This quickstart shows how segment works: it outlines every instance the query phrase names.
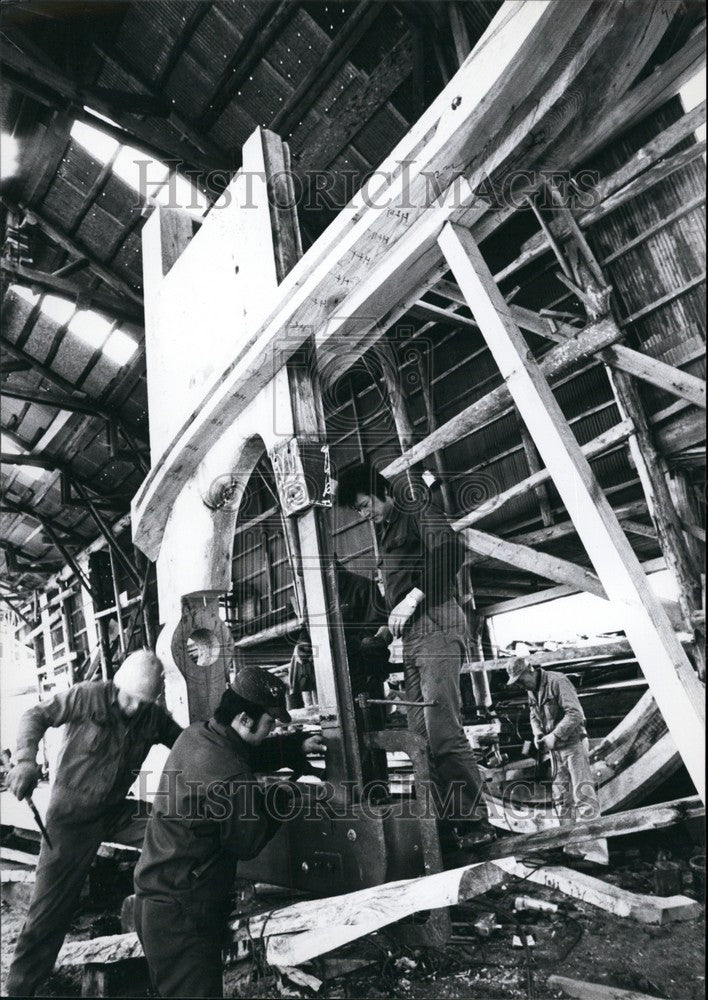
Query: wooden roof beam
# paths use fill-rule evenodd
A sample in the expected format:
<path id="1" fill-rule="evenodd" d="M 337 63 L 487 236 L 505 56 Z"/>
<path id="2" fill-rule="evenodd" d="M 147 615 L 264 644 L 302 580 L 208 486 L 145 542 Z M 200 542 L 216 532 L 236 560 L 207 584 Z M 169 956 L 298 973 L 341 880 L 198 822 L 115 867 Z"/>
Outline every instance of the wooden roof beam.
<path id="1" fill-rule="evenodd" d="M 346 62 L 351 52 L 374 23 L 380 14 L 381 5 L 371 0 L 362 0 L 327 47 L 321 58 L 296 88 L 270 123 L 269 128 L 284 137 L 290 132 L 296 123 L 301 122 L 333 78 Z"/>
<path id="2" fill-rule="evenodd" d="M 272 3 L 264 4 L 257 18 L 244 36 L 225 66 L 219 82 L 207 99 L 199 117 L 202 130 L 207 133 L 244 82 L 248 79 L 277 37 L 299 9 L 299 4 L 294 0 L 281 0 L 278 4 Z"/>
<path id="3" fill-rule="evenodd" d="M 63 275 L 46 273 L 25 265 L 0 261 L 0 269 L 10 282 L 33 290 L 37 289 L 67 298 L 77 303 L 77 307 L 90 307 L 108 314 L 119 321 L 126 321 L 142 326 L 144 322 L 143 308 L 111 293 L 83 287 L 71 281 Z M 89 262 L 84 260 L 73 260 L 67 267 L 87 266 Z"/>
<path id="4" fill-rule="evenodd" d="M 13 86 L 21 85 L 34 90 L 35 99 L 41 99 L 42 87 L 46 92 L 44 98 L 61 110 L 78 109 L 75 117 L 81 117 L 85 105 L 115 122 L 126 132 L 123 141 L 131 145 L 146 144 L 152 151 L 156 150 L 153 127 L 149 121 L 123 111 L 102 98 L 100 93 L 93 89 L 80 87 L 58 69 L 19 48 L 18 44 L 12 45 L 0 41 L 0 60 L 10 71 L 6 79 Z M 179 137 L 174 137 L 171 141 L 169 150 L 161 149 L 160 158 L 176 159 L 208 170 L 219 165 Z M 20 33 L 13 31 L 13 42 L 21 44 L 23 40 Z"/>
<path id="5" fill-rule="evenodd" d="M 2 201 L 9 209 L 23 214 L 29 223 L 35 223 L 53 240 L 73 256 L 85 258 L 94 272 L 107 284 L 120 294 L 128 297 L 132 302 L 142 306 L 142 294 L 134 289 L 127 281 L 108 269 L 92 252 L 79 245 L 75 239 L 60 229 L 43 216 L 40 212 L 23 204 L 12 205 L 3 196 Z"/>
<path id="6" fill-rule="evenodd" d="M 197 131 L 193 125 L 175 111 L 173 105 L 168 105 L 164 115 L 168 123 L 174 127 L 177 132 L 184 136 L 198 149 L 208 156 L 213 158 L 214 167 L 226 163 L 228 156 L 226 151 Z M 92 47 L 106 63 L 110 63 L 122 74 L 130 77 L 147 93 L 151 94 L 154 99 L 159 99 L 159 95 L 154 86 L 134 65 L 127 65 L 115 54 L 110 53 L 97 42 L 93 42 Z M 203 15 L 203 10 L 200 15 L 200 20 Z"/>
<path id="7" fill-rule="evenodd" d="M 0 390 L 1 395 L 5 398 L 19 400 L 78 413 L 82 413 L 102 418 L 106 420 L 113 418 L 97 404 L 71 397 L 54 395 L 25 389 L 3 386 Z"/>
<path id="8" fill-rule="evenodd" d="M 76 388 L 73 384 L 56 373 L 48 366 L 35 359 L 6 338 L 0 335 L 0 346 L 5 349 L 22 363 L 26 364 L 38 372 L 45 379 L 67 394 L 66 399 L 57 397 L 50 403 L 48 398 L 43 397 L 31 401 L 44 403 L 76 412 L 85 412 L 89 415 L 97 415 L 116 425 L 124 435 L 129 445 L 133 450 L 138 451 L 133 440 L 133 435 L 142 433 L 130 428 L 119 414 L 111 407 L 104 406 L 100 403 L 89 399 L 84 391 Z M 7 390 L 3 387 L 3 393 L 7 396 L 24 390 L 15 389 Z M 82 397 L 78 399 L 73 395 L 77 392 L 82 392 Z"/>
<path id="9" fill-rule="evenodd" d="M 60 524 L 47 514 L 39 512 L 36 508 L 10 499 L 5 494 L 0 504 L 0 512 L 12 514 L 34 520 L 40 525 L 51 524 L 54 531 L 65 536 L 69 542 L 79 545 L 86 545 L 89 540 L 70 529 Z"/>

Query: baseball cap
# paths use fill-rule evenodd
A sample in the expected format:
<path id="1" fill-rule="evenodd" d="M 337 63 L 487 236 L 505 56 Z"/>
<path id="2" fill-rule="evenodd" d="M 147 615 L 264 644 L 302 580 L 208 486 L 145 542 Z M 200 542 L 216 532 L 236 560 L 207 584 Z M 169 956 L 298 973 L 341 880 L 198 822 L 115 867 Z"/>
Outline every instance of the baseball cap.
<path id="1" fill-rule="evenodd" d="M 230 686 L 237 695 L 266 711 L 281 723 L 289 723 L 292 719 L 286 708 L 286 697 L 287 689 L 284 682 L 264 668 L 256 666 L 245 666 L 236 675 Z"/>
<path id="2" fill-rule="evenodd" d="M 511 686 L 515 684 L 524 672 L 528 669 L 530 665 L 527 659 L 522 657 L 516 657 L 507 667 L 508 678 L 506 686 Z"/>

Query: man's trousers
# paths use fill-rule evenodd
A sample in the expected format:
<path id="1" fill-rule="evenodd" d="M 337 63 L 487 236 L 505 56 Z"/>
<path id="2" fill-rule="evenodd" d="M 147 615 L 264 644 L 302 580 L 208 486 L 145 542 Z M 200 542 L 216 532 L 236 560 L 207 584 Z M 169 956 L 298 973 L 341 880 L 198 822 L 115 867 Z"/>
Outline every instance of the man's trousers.
<path id="1" fill-rule="evenodd" d="M 135 914 L 136 929 L 148 963 L 151 983 L 160 997 L 184 997 L 195 998 L 223 996 L 223 975 L 222 946 L 225 934 L 230 900 L 193 899 L 187 893 L 168 896 L 154 896 L 136 895 Z"/>
<path id="2" fill-rule="evenodd" d="M 6 985 L 8 996 L 34 996 L 38 988 L 51 973 L 66 934 L 78 909 L 83 884 L 102 841 L 110 839 L 134 817 L 136 806 L 135 802 L 123 804 L 97 819 L 82 822 L 66 816 L 53 817 L 51 805 L 47 815 L 46 825 L 53 846 L 50 850 L 43 837 L 35 878 L 35 883 L 26 919 L 17 942 Z M 144 819 L 141 825 L 144 833 Z"/>
<path id="3" fill-rule="evenodd" d="M 554 808 L 562 826 L 599 818 L 600 808 L 595 782 L 590 768 L 588 739 L 586 738 L 568 747 L 553 750 L 557 767 L 553 782 L 552 791 Z M 606 865 L 610 862 L 606 838 L 569 845 L 563 851 L 570 856 Z"/>
<path id="4" fill-rule="evenodd" d="M 432 775 L 442 802 L 447 803 L 448 819 L 464 818 L 474 821 L 487 818 L 483 781 L 470 745 L 463 730 L 461 715 L 460 672 L 464 655 L 465 619 L 457 603 L 451 600 L 441 607 L 420 616 L 404 635 L 403 648 L 404 675 L 407 699 L 413 701 L 436 702 L 434 706 L 407 709 L 409 728 L 424 738 L 428 744 L 432 759 Z"/>

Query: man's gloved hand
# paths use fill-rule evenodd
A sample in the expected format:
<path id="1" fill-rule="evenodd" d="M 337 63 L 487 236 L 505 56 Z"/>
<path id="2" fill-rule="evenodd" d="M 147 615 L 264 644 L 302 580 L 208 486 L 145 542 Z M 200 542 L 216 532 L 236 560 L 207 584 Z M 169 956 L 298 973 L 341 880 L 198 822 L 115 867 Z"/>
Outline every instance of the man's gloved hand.
<path id="1" fill-rule="evenodd" d="M 400 637 L 405 626 L 424 597 L 423 592 L 418 588 L 413 588 L 393 609 L 390 613 L 388 622 L 388 626 L 394 638 Z"/>
<path id="2" fill-rule="evenodd" d="M 555 747 L 556 741 L 556 737 L 552 733 L 541 737 L 537 740 L 537 745 L 539 749 L 551 750 Z"/>
<path id="3" fill-rule="evenodd" d="M 18 800 L 22 800 L 30 796 L 36 787 L 39 780 L 40 774 L 39 769 L 36 764 L 30 761 L 19 761 L 13 767 L 8 777 L 8 786 Z"/>

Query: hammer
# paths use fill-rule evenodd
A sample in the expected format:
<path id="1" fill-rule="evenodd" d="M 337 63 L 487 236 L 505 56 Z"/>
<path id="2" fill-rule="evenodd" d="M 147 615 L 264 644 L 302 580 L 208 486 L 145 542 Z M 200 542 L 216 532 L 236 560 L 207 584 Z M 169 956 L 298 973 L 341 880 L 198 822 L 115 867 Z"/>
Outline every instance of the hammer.
<path id="1" fill-rule="evenodd" d="M 30 794 L 26 800 L 33 814 L 36 824 L 51 850 L 54 849 L 45 825 Z M 3 750 L 0 756 L 7 767 L 11 766 L 12 762 L 11 753 L 7 750 Z"/>

